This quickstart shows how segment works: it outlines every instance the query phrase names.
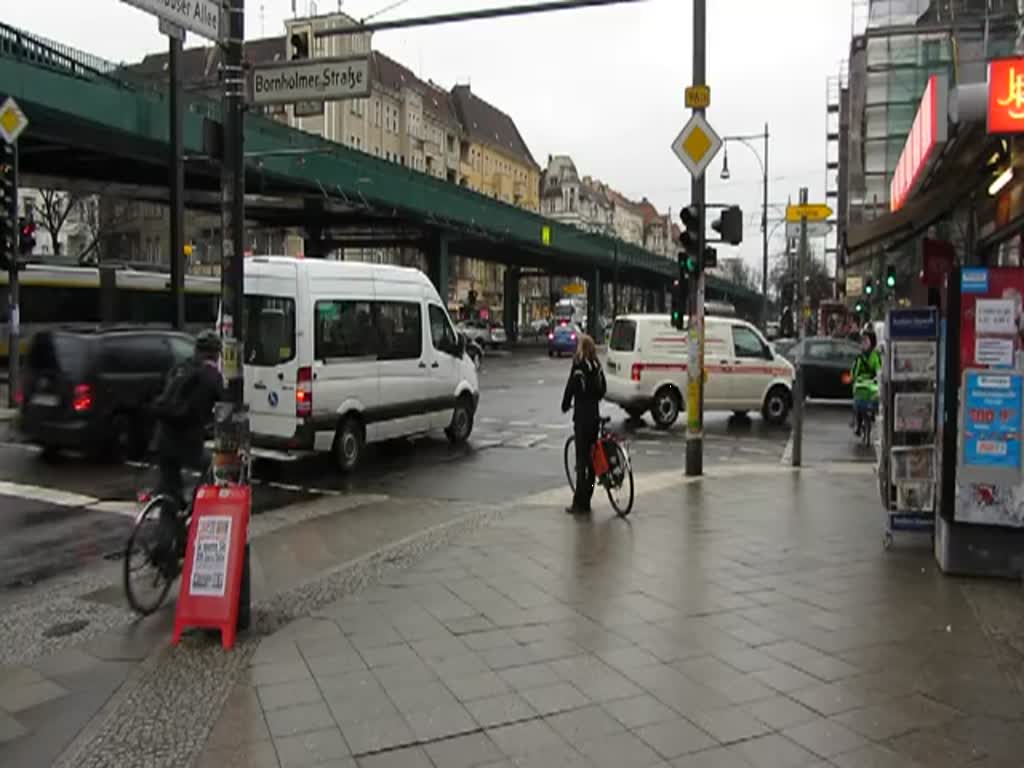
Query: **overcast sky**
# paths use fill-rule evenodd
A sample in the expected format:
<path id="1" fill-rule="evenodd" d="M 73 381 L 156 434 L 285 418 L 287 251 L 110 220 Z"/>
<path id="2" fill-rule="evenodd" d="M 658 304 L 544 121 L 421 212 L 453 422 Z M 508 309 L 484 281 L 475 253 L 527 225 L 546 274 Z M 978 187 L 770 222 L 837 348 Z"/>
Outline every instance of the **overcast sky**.
<path id="1" fill-rule="evenodd" d="M 692 66 L 692 6 L 690 0 L 649 0 L 644 3 L 375 34 L 374 47 L 445 87 L 470 81 L 475 93 L 512 115 L 538 163 L 545 165 L 548 154 L 571 154 L 581 174 L 596 175 L 637 200 L 644 196 L 674 215 L 689 201 L 689 176 L 668 147 L 689 116 L 682 99 Z M 812 202 L 824 200 L 826 76 L 837 74 L 840 60 L 847 56 L 850 33 L 850 0 L 708 0 L 708 78 L 713 96 L 707 119 L 721 135 L 761 132 L 766 120 L 770 129 L 770 201 L 783 204 L 808 185 Z M 118 0 L 12 0 L 4 3 L 4 22 L 115 61 L 135 62 L 148 52 L 167 49 L 153 17 Z M 734 145 L 729 152 L 731 181 L 720 181 L 720 156 L 708 171 L 708 201 L 741 204 L 747 223 L 741 254 L 753 266 L 760 267 L 759 209 L 761 202 L 761 169 L 751 151 Z M 247 38 L 282 34 L 284 18 L 291 16 L 292 0 L 246 0 Z M 411 0 L 378 18 L 394 18 L 512 4 L 527 4 L 535 0 Z M 359 19 L 390 6 L 396 0 L 343 0 L 341 9 Z M 337 9 L 338 0 L 318 0 L 320 14 Z M 300 16 L 309 13 L 310 0 L 296 0 Z M 781 250 L 780 226 L 771 251 Z M 190 35 L 188 46 L 203 41 Z"/>

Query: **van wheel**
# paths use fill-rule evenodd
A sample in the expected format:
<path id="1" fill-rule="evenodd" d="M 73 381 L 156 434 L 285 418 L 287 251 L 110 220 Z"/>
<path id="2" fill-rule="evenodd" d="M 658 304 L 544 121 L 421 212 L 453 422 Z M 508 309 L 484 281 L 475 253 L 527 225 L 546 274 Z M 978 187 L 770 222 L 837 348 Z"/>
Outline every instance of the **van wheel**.
<path id="1" fill-rule="evenodd" d="M 651 414 L 657 428 L 662 429 L 669 429 L 677 419 L 682 406 L 680 395 L 674 388 L 666 386 L 658 390 L 655 394 L 651 409 Z"/>
<path id="2" fill-rule="evenodd" d="M 450 425 L 445 429 L 445 433 L 452 445 L 461 445 L 467 441 L 472 431 L 474 419 L 472 408 L 468 398 L 460 397 L 455 405 Z"/>
<path id="3" fill-rule="evenodd" d="M 768 393 L 763 404 L 762 413 L 764 420 L 770 424 L 777 426 L 784 424 L 789 414 L 792 404 L 791 396 L 788 390 L 782 386 L 774 386 Z"/>
<path id="4" fill-rule="evenodd" d="M 363 427 L 359 420 L 353 417 L 347 417 L 342 422 L 336 434 L 332 451 L 337 468 L 346 473 L 354 471 L 361 462 L 365 444 L 365 436 Z"/>

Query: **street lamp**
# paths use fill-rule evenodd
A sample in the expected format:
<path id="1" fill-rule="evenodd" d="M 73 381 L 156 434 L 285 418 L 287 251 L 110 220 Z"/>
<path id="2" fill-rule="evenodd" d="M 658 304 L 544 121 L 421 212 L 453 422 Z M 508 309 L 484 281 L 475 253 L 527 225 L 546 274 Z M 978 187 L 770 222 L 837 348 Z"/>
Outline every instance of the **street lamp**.
<path id="1" fill-rule="evenodd" d="M 728 141 L 737 141 L 752 151 L 759 163 L 762 171 L 763 187 L 763 198 L 761 227 L 763 252 L 762 257 L 762 286 L 761 328 L 765 331 L 767 323 L 767 306 L 768 240 L 768 179 L 769 135 L 768 124 L 765 123 L 763 134 L 725 136 L 723 140 L 725 151 L 720 179 L 728 180 L 731 176 L 728 166 Z M 750 142 L 758 139 L 763 139 L 763 156 Z"/>

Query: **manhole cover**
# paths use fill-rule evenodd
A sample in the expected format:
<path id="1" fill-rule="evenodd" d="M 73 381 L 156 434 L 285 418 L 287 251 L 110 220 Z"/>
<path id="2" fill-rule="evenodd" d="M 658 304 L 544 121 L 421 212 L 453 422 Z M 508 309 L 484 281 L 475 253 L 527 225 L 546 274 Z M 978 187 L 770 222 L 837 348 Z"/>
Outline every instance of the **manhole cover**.
<path id="1" fill-rule="evenodd" d="M 43 632 L 43 637 L 50 638 L 55 638 L 69 636 L 82 630 L 89 624 L 89 620 L 75 620 L 56 624 L 50 627 Z"/>

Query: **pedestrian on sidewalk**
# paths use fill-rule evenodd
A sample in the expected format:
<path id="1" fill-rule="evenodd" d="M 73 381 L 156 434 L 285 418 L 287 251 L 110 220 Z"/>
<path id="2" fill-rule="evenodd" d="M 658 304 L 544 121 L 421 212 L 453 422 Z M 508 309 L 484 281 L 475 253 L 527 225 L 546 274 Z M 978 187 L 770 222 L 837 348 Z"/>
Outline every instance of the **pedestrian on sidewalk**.
<path id="1" fill-rule="evenodd" d="M 598 437 L 600 422 L 599 404 L 606 392 L 606 380 L 598 357 L 594 338 L 581 333 L 562 401 L 563 414 L 573 408 L 573 416 L 576 458 L 576 486 L 572 504 L 566 511 L 571 514 L 589 514 L 595 482 L 591 454 Z"/>

